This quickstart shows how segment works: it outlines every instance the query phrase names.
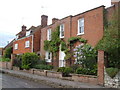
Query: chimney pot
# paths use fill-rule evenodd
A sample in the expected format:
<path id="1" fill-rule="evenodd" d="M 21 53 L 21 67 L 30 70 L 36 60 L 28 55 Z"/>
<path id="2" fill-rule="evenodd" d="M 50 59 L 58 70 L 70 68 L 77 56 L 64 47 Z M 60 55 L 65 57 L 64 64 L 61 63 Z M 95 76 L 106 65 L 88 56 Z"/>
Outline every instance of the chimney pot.
<path id="1" fill-rule="evenodd" d="M 54 23 L 60 19 L 54 18 L 52 19 L 52 23 Z"/>

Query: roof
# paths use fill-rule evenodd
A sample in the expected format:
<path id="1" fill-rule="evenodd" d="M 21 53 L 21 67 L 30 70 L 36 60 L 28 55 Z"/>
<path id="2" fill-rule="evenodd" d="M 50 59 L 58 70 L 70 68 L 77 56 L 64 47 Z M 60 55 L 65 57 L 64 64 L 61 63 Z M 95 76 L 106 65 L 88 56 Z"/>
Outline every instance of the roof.
<path id="1" fill-rule="evenodd" d="M 16 39 L 14 39 L 2 49 L 4 49 L 4 50 L 9 47 L 12 47 L 13 43 L 13 41 Z"/>

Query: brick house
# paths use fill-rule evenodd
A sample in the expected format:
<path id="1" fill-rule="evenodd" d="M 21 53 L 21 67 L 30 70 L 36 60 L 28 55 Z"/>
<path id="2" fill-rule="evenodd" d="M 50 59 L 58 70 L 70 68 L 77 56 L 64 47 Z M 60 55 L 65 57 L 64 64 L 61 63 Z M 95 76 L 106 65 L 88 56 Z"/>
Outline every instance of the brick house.
<path id="1" fill-rule="evenodd" d="M 23 24 L 22 29 L 17 35 L 16 33 L 16 39 L 13 43 L 13 54 L 19 54 L 17 55 L 22 54 L 28 52 L 34 52 L 38 54 L 39 54 L 40 48 L 40 40 L 41 36 L 40 38 L 41 34 L 41 30 L 40 32 L 41 28 L 42 28 L 46 26 L 47 26 L 47 20 L 48 16 L 44 15 L 42 15 L 41 18 L 41 25 L 40 25 L 36 27 L 32 26 L 31 26 L 27 31 L 26 26 L 24 26 Z"/>
<path id="2" fill-rule="evenodd" d="M 58 26 L 60 26 L 60 38 L 66 42 L 67 44 L 68 39 L 71 37 L 80 37 L 86 39 L 88 44 L 89 44 L 94 47 L 96 46 L 99 41 L 100 40 L 101 40 L 104 34 L 104 29 L 105 19 L 106 17 L 108 21 L 109 20 L 116 9 L 118 9 L 120 5 L 120 0 L 112 0 L 111 4 L 113 5 L 109 6 L 111 7 L 105 8 L 105 6 L 100 6 L 95 8 L 82 13 L 78 14 L 74 16 L 69 16 L 59 20 L 54 18 L 52 20 L 52 24 L 45 27 L 41 29 L 41 35 L 40 54 L 42 58 L 45 58 L 48 63 L 53 65 L 56 66 L 62 67 L 67 65 L 67 62 L 64 61 L 65 53 L 60 49 L 58 53 L 59 53 L 58 60 L 53 59 L 52 57 L 52 53 L 44 50 L 44 41 L 46 40 L 50 40 L 51 34 L 52 31 Z M 75 42 L 75 46 L 77 46 L 82 43 L 81 42 L 77 42 L 76 44 Z M 103 12 L 107 11 L 106 12 L 106 13 Z M 59 45 L 58 47 L 60 47 Z"/>

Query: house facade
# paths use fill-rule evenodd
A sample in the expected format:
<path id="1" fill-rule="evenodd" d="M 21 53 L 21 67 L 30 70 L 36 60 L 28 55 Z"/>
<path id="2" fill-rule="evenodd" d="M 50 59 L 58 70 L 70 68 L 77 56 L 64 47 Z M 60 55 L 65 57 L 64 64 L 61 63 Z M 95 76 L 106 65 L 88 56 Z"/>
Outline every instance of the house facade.
<path id="1" fill-rule="evenodd" d="M 47 25 L 48 16 L 44 15 L 41 16 L 41 25 L 40 25 L 37 27 L 32 26 L 32 27 L 27 30 L 26 27 L 27 26 L 22 26 L 22 30 L 16 35 L 16 40 L 14 40 L 13 45 L 13 54 L 18 54 L 16 55 L 22 54 L 28 52 L 34 52 L 40 55 L 41 59 L 45 59 L 47 63 L 48 63 L 54 66 L 59 67 L 69 66 L 70 64 L 74 64 L 75 60 L 68 62 L 64 59 L 66 55 L 63 50 L 62 52 L 61 50 L 61 44 L 57 46 L 59 47 L 59 51 L 57 52 L 57 56 L 53 58 L 52 52 L 46 51 L 44 49 L 44 41 L 46 40 L 50 41 L 51 39 L 52 32 L 59 26 L 59 37 L 63 42 L 68 43 L 68 39 L 72 37 L 79 37 L 88 41 L 86 42 L 91 45 L 93 47 L 95 47 L 97 44 L 102 38 L 104 34 L 104 28 L 107 21 L 109 21 L 114 13 L 114 11 L 117 11 L 119 14 L 118 9 L 119 7 L 120 9 L 120 0 L 112 0 L 111 5 L 111 6 L 107 8 L 104 6 L 100 6 L 95 8 L 73 16 L 71 15 L 61 19 L 54 18 L 52 19 L 52 23 L 51 25 Z M 79 42 L 74 43 L 74 48 L 83 43 L 78 41 Z M 68 48 L 72 50 L 71 47 L 69 46 Z"/>
<path id="2" fill-rule="evenodd" d="M 16 33 L 16 38 L 14 42 L 13 43 L 13 54 L 17 54 L 17 55 L 26 53 L 27 52 L 34 52 L 38 54 L 39 56 L 40 48 L 40 44 L 41 32 L 41 28 L 45 27 L 46 25 L 47 27 L 47 20 L 48 16 L 44 15 L 42 15 L 41 18 L 41 25 L 40 25 L 36 27 L 33 26 L 27 30 L 26 28 L 27 27 L 23 25 L 22 28 L 22 29 L 17 35 Z"/>
<path id="3" fill-rule="evenodd" d="M 69 61 L 68 63 L 65 59 L 64 61 L 65 54 L 63 50 L 62 52 L 61 49 L 61 45 L 58 46 L 60 49 L 58 52 L 58 56 L 56 58 L 58 59 L 53 58 L 51 52 L 47 51 L 44 50 L 44 42 L 45 40 L 49 40 L 50 41 L 49 37 L 51 37 L 52 31 L 54 31 L 57 26 L 61 27 L 60 28 L 60 39 L 67 43 L 69 38 L 74 37 L 80 37 L 88 41 L 86 42 L 91 45 L 93 47 L 95 47 L 97 44 L 102 38 L 104 34 L 105 20 L 105 18 L 108 22 L 114 13 L 114 11 L 118 10 L 118 9 L 120 6 L 120 1 L 118 0 L 112 0 L 111 5 L 110 7 L 106 8 L 104 7 L 106 6 L 101 6 L 87 11 L 76 15 L 74 16 L 69 16 L 59 20 L 57 20 L 50 25 L 45 27 L 41 29 L 41 41 L 40 53 L 41 57 L 43 57 L 48 63 L 53 65 L 59 67 L 69 66 Z M 74 46 L 75 47 L 81 44 L 81 42 L 76 42 Z M 74 64 L 75 61 L 73 60 L 71 64 Z M 69 47 L 68 47 L 68 48 L 72 49 Z"/>

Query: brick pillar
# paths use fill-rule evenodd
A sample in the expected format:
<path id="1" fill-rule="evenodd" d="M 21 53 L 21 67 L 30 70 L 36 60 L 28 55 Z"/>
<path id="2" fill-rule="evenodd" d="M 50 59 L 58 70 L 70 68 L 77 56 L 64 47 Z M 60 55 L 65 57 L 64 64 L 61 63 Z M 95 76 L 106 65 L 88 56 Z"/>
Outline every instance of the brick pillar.
<path id="1" fill-rule="evenodd" d="M 11 70 L 13 67 L 15 56 L 15 54 L 11 54 L 11 63 L 10 61 L 11 65 Z"/>
<path id="2" fill-rule="evenodd" d="M 104 51 L 102 50 L 98 50 L 98 84 L 102 85 L 103 87 L 104 83 Z"/>

